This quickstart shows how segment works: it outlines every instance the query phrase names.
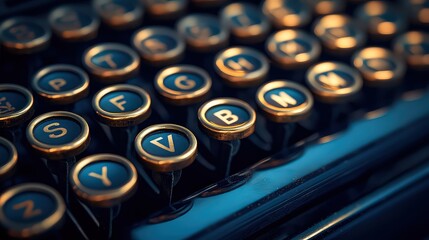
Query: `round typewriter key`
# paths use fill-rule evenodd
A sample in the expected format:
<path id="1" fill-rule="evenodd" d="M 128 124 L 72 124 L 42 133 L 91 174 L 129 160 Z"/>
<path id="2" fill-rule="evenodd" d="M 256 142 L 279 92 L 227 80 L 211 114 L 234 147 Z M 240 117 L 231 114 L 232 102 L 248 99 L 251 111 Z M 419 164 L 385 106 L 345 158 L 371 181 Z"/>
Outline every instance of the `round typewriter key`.
<path id="1" fill-rule="evenodd" d="M 0 178 L 4 178 L 12 174 L 14 170 L 17 163 L 18 157 L 17 151 L 13 144 L 4 138 L 0 137 Z"/>
<path id="2" fill-rule="evenodd" d="M 88 71 L 98 80 L 105 83 L 114 83 L 124 81 L 138 74 L 140 64 L 140 60 L 137 54 L 130 48 L 124 45 L 115 43 L 105 43 L 103 44 L 95 45 L 86 50 L 83 56 L 83 64 Z"/>
<path id="3" fill-rule="evenodd" d="M 137 0 L 95 0 L 93 3 L 95 9 L 102 20 L 105 23 L 109 26 L 116 29 L 123 29 L 132 28 L 140 24 L 142 20 L 143 14 L 143 8 L 139 5 Z"/>
<path id="4" fill-rule="evenodd" d="M 398 37 L 394 43 L 394 49 L 396 53 L 404 57 L 410 67 L 417 69 L 421 69 L 423 70 L 429 68 L 429 34 L 424 32 L 415 31 L 411 31 Z"/>
<path id="5" fill-rule="evenodd" d="M 153 125 L 141 131 L 137 136 L 135 142 L 135 147 L 138 154 L 146 166 L 156 172 L 171 172 L 183 169 L 194 162 L 197 152 L 197 142 L 195 137 L 192 132 L 182 126 L 171 124 L 156 124 L 158 125 Z"/>
<path id="6" fill-rule="evenodd" d="M 352 68 L 344 64 L 335 62 L 324 62 L 315 65 L 308 70 L 306 79 L 307 83 L 311 90 L 315 95 L 321 99 L 328 101 L 340 101 L 353 96 L 361 89 L 362 85 L 362 80 L 358 72 Z"/>
<path id="7" fill-rule="evenodd" d="M 155 65 L 163 65 L 176 62 L 180 60 L 183 56 L 185 48 L 185 44 L 183 40 L 179 37 L 177 33 L 171 29 L 166 27 L 149 27 L 137 31 L 132 38 L 132 43 L 134 47 L 140 54 L 143 59 Z"/>
<path id="8" fill-rule="evenodd" d="M 256 101 L 258 105 L 263 111 L 267 117 L 274 121 L 283 123 L 288 122 L 295 122 L 307 117 L 313 106 L 313 97 L 307 89 L 300 85 L 289 81 L 277 80 L 265 84 L 258 89 Z"/>
<path id="9" fill-rule="evenodd" d="M 256 96 L 256 101 L 259 107 L 263 112 L 272 122 L 267 123 L 267 128 L 272 137 L 271 148 L 272 151 L 278 151 L 289 148 L 289 141 L 294 131 L 295 123 L 308 117 L 313 107 L 313 97 L 307 89 L 300 85 L 290 81 L 282 80 L 277 80 L 265 84 L 258 89 Z"/>
<path id="10" fill-rule="evenodd" d="M 267 51 L 270 56 L 274 60 L 284 68 L 289 68 L 302 67 L 307 66 L 315 61 L 319 58 L 321 50 L 321 46 L 317 39 L 310 35 L 302 31 L 296 30 L 283 30 L 277 32 L 269 37 L 266 43 L 266 47 Z"/>
<path id="11" fill-rule="evenodd" d="M 264 13 L 271 21 L 276 27 L 281 28 L 292 28 L 301 27 L 309 23 L 311 19 L 311 10 L 309 6 L 303 1 L 289 0 L 265 0 L 262 7 Z"/>
<path id="12" fill-rule="evenodd" d="M 144 121 L 150 114 L 151 99 L 147 92 L 141 88 L 136 86 L 125 84 L 118 84 L 120 85 L 115 85 L 104 88 L 94 95 L 93 102 L 93 107 L 100 121 L 112 127 L 124 127 L 137 125 Z"/>
<path id="13" fill-rule="evenodd" d="M 244 47 L 233 47 L 222 51 L 215 56 L 215 70 L 226 82 L 232 86 L 239 87 L 244 87 L 253 86 L 261 82 L 266 76 L 269 70 L 269 66 L 267 58 L 261 53 L 256 50 L 250 48 Z"/>
<path id="14" fill-rule="evenodd" d="M 83 7 L 70 5 L 64 5 L 56 8 L 50 12 L 49 17 L 49 22 L 51 27 L 56 35 L 60 38 L 64 40 L 71 41 L 86 41 L 95 38 L 98 32 L 99 24 L 99 20 L 94 16 L 90 10 Z"/>
<path id="15" fill-rule="evenodd" d="M 407 20 L 404 12 L 399 9 L 393 4 L 388 2 L 380 1 L 371 1 L 366 3 L 357 9 L 355 14 L 364 27 L 366 25 L 367 30 L 372 36 L 382 38 L 388 38 L 398 34 L 402 32 L 406 29 L 407 25 Z"/>
<path id="16" fill-rule="evenodd" d="M 197 51 L 213 51 L 218 49 L 226 45 L 229 37 L 227 32 L 218 19 L 214 16 L 207 14 L 192 14 L 188 15 L 180 20 L 177 25 L 177 29 L 182 38 L 187 42 L 188 46 Z"/>
<path id="17" fill-rule="evenodd" d="M 312 8 L 314 13 L 318 15 L 325 15 L 338 13 L 344 11 L 346 7 L 346 1 L 342 0 L 307 0 L 307 1 Z"/>
<path id="18" fill-rule="evenodd" d="M 25 88 L 17 85 L 11 84 L 0 84 L 0 128 L 7 128 L 19 125 L 31 118 L 34 112 L 33 103 L 33 97 L 31 93 Z"/>
<path id="19" fill-rule="evenodd" d="M 89 91 L 89 79 L 86 73 L 79 68 L 72 65 L 59 64 L 49 66 L 42 69 L 34 76 L 31 83 L 34 90 L 39 96 L 47 102 L 55 104 L 69 104 L 77 101 L 87 96 Z"/>
<path id="20" fill-rule="evenodd" d="M 155 78 L 155 87 L 159 93 L 161 95 L 168 101 L 175 105 L 184 105 L 197 102 L 206 97 L 211 87 L 212 82 L 210 77 L 206 71 L 198 67 L 190 65 L 179 65 L 175 66 L 169 67 L 160 71 Z"/>
<path id="21" fill-rule="evenodd" d="M 169 198 L 169 202 L 171 202 L 173 188 L 178 182 L 181 175 L 181 170 L 186 167 L 192 164 L 196 157 L 197 153 L 197 141 L 193 133 L 187 129 L 181 126 L 172 124 L 157 124 L 143 129 L 137 136 L 135 140 L 135 148 L 144 165 L 153 171 L 154 180 L 160 185 Z"/>
<path id="22" fill-rule="evenodd" d="M 169 19 L 174 18 L 178 16 L 185 11 L 185 10 L 187 6 L 187 0 L 167 0 L 169 1 L 161 0 L 141 0 L 141 1 L 147 9 L 150 15 L 151 15 L 156 18 L 165 19 Z"/>
<path id="23" fill-rule="evenodd" d="M 215 160 L 218 164 L 218 173 L 225 177 L 229 176 L 233 157 L 238 152 L 240 144 L 240 140 L 249 136 L 253 133 L 255 129 L 256 115 L 255 111 L 245 102 L 241 100 L 230 98 L 219 98 L 208 101 L 199 108 L 198 113 L 198 117 L 200 125 L 205 132 L 212 138 L 211 145 L 211 150 L 217 158 Z"/>
<path id="24" fill-rule="evenodd" d="M 327 15 L 317 20 L 314 26 L 314 33 L 321 41 L 323 45 L 334 53 L 349 53 L 360 47 L 365 44 L 366 39 L 366 35 L 359 25 L 358 25 L 345 15 Z"/>
<path id="25" fill-rule="evenodd" d="M 43 156 L 49 159 L 63 159 L 77 155 L 85 150 L 89 143 L 89 129 L 88 125 L 84 119 L 78 115 L 70 112 L 57 111 L 43 114 L 32 120 L 28 126 L 26 134 L 30 145 L 39 153 Z"/>
<path id="26" fill-rule="evenodd" d="M 255 41 L 260 41 L 264 39 L 270 29 L 270 25 L 268 21 L 259 9 L 255 5 L 246 3 L 232 3 L 223 8 L 220 14 L 220 16 L 223 25 L 227 27 L 234 36 L 239 40 L 248 42 Z"/>
<path id="27" fill-rule="evenodd" d="M 83 200 L 94 206 L 103 207 L 111 207 L 120 203 L 129 198 L 134 192 L 137 186 L 137 171 L 130 161 L 122 156 L 110 154 L 98 154 L 94 155 L 88 156 L 77 162 L 71 171 L 70 179 L 74 192 Z"/>
<path id="28" fill-rule="evenodd" d="M 65 204 L 59 193 L 55 190 L 47 185 L 35 183 L 28 183 L 15 186 L 0 195 L 0 224 L 5 228 L 8 235 L 15 238 L 30 238 L 39 236 L 57 228 L 62 224 L 66 210 Z"/>
<path id="29" fill-rule="evenodd" d="M 405 73 L 405 63 L 402 59 L 397 57 L 390 51 L 386 49 L 378 47 L 369 47 L 361 50 L 354 55 L 352 59 L 353 65 L 356 69 L 358 69 L 368 84 L 379 85 L 393 85 L 400 82 Z"/>
<path id="30" fill-rule="evenodd" d="M 5 20 L 0 26 L 0 38 L 2 46 L 7 50 L 14 53 L 21 54 L 27 54 L 36 52 L 45 49 L 48 45 L 50 41 L 51 36 L 51 32 L 47 26 L 43 23 L 36 19 L 27 17 L 18 17 Z"/>

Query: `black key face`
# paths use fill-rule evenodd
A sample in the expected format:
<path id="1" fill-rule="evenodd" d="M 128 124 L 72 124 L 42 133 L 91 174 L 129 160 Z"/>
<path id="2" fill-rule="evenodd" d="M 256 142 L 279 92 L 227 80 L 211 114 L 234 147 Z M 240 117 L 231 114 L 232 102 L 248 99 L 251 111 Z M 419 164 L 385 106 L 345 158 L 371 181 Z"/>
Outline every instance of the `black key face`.
<path id="1" fill-rule="evenodd" d="M 66 6 L 62 6 L 55 9 L 51 12 L 49 16 L 49 20 L 51 27 L 57 35 L 61 38 L 65 40 L 74 41 L 83 41 L 88 40 L 93 38 L 97 35 L 99 24 L 98 20 L 89 10 L 78 6 L 68 5 Z"/>
<path id="2" fill-rule="evenodd" d="M 75 102 L 83 98 L 88 94 L 89 88 L 89 76 L 79 68 L 71 65 L 52 65 L 40 70 L 32 79 L 32 87 L 37 92 L 40 97 L 49 102 L 53 102 L 55 104 L 66 104 Z"/>
<path id="3" fill-rule="evenodd" d="M 0 128 L 5 128 L 18 125 L 27 120 L 32 116 L 33 112 L 33 97 L 30 92 L 26 89 L 17 85 L 11 84 L 0 84 Z"/>
<path id="4" fill-rule="evenodd" d="M 25 54 L 35 52 L 44 48 L 48 45 L 51 36 L 51 32 L 43 23 L 38 20 L 32 18 L 22 17 L 18 17 L 9 19 L 1 23 L 0 28 L 0 38 L 2 41 L 2 45 L 8 50 L 12 52 Z"/>
<path id="5" fill-rule="evenodd" d="M 73 156 L 78 154 L 85 150 L 89 142 L 89 127 L 85 120 L 81 117 L 73 113 L 58 111 L 56 112 L 52 112 L 41 115 L 34 119 L 27 127 L 27 138 L 31 146 L 42 155 L 50 159 L 59 159 Z"/>
<path id="6" fill-rule="evenodd" d="M 33 237 L 46 232 L 52 229 L 56 226 L 60 224 L 65 212 L 65 206 L 64 202 L 58 193 L 52 188 L 42 184 L 22 184 L 11 188 L 0 196 L 0 203 L 1 207 L 0 214 L 0 224 L 1 224 L 8 229 L 8 234 L 14 237 Z"/>
<path id="7" fill-rule="evenodd" d="M 135 142 L 135 149 L 145 165 L 151 169 L 158 172 L 171 172 L 183 169 L 191 164 L 195 159 L 197 151 L 197 141 L 192 132 L 182 126 L 170 124 L 157 124 L 149 127 L 141 131 L 137 136 Z"/>
<path id="8" fill-rule="evenodd" d="M 7 140 L 1 137 L 0 138 L 0 177 L 3 177 L 10 174 L 13 170 L 17 162 L 18 156 L 17 151 L 13 144 L 11 143 Z"/>
<path id="9" fill-rule="evenodd" d="M 79 197 L 93 205 L 99 206 L 108 207 L 118 204 L 131 196 L 137 186 L 137 172 L 134 166 L 126 159 L 120 156 L 111 154 L 99 154 L 97 155 L 92 155 L 80 160 L 74 167 L 71 172 L 71 179 L 74 190 Z"/>
<path id="10" fill-rule="evenodd" d="M 111 126 L 120 127 L 136 125 L 144 121 L 150 114 L 151 99 L 147 92 L 139 87 L 131 85 L 121 84 L 123 85 L 114 85 L 101 90 L 94 96 L 93 103 L 93 107 L 100 120 L 101 121 Z"/>

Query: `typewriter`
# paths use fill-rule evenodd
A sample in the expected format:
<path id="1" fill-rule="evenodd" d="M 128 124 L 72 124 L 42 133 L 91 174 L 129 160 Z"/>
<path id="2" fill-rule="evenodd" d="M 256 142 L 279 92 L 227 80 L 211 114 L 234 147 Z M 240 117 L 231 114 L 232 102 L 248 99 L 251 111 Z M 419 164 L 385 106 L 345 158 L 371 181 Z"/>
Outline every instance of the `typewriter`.
<path id="1" fill-rule="evenodd" d="M 210 0 L 104 0 L 85 1 L 46 0 L 0 0 L 0 239 L 352 239 L 421 239 L 429 236 L 429 1 L 290 0 L 240 1 Z"/>

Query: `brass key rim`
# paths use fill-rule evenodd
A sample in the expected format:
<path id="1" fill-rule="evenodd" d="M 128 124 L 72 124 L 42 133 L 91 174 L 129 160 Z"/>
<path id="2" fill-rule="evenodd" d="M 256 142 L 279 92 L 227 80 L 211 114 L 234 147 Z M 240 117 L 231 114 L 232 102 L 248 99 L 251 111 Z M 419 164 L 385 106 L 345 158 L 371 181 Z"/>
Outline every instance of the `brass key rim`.
<path id="1" fill-rule="evenodd" d="M 48 46 L 51 36 L 51 32 L 49 28 L 41 21 L 37 19 L 28 17 L 13 17 L 15 18 L 10 18 L 3 22 L 0 26 L 0 38 L 2 41 L 2 45 L 8 50 L 15 53 L 20 54 L 29 54 L 43 49 Z M 4 36 L 3 32 L 7 29 L 20 21 L 25 22 L 30 22 L 37 25 L 43 29 L 44 35 L 41 36 L 28 42 L 18 42 L 7 40 Z"/>
<path id="2" fill-rule="evenodd" d="M 134 85 L 124 84 L 119 84 L 111 86 L 102 89 L 94 95 L 92 103 L 93 108 L 99 120 L 108 125 L 112 127 L 124 127 L 136 125 L 141 123 L 149 117 L 151 113 L 150 109 L 151 105 L 151 99 L 149 94 L 143 89 L 139 87 Z M 116 91 L 127 91 L 132 92 L 138 95 L 143 101 L 143 105 L 136 109 L 131 111 L 115 113 L 104 110 L 100 105 L 100 100 L 107 94 L 111 93 Z"/>
<path id="3" fill-rule="evenodd" d="M 205 131 L 212 137 L 218 140 L 227 141 L 246 138 L 252 134 L 255 130 L 256 114 L 252 107 L 245 102 L 241 100 L 233 98 L 218 98 L 209 101 L 205 103 L 199 108 L 198 113 L 198 118 L 200 123 Z M 231 105 L 236 106 L 245 110 L 249 115 L 249 119 L 247 122 L 234 126 L 222 126 L 211 122 L 207 119 L 206 114 L 208 110 L 214 107 L 222 105 Z"/>
<path id="4" fill-rule="evenodd" d="M 267 75 L 269 70 L 269 66 L 267 58 L 263 54 L 258 51 L 251 48 L 245 47 L 231 47 L 220 52 L 216 55 L 214 59 L 215 71 L 229 84 L 236 87 L 244 87 L 253 86 L 261 82 Z M 259 60 L 261 64 L 261 67 L 255 71 L 247 73 L 243 71 L 239 71 L 233 70 L 226 66 L 225 61 L 227 59 L 240 54 L 247 54 L 252 56 Z"/>
<path id="5" fill-rule="evenodd" d="M 338 101 L 345 100 L 350 97 L 355 95 L 362 88 L 363 82 L 361 77 L 358 71 L 342 63 L 336 62 L 323 62 L 315 65 L 308 69 L 306 76 L 306 81 L 313 93 L 322 99 L 330 101 Z M 344 88 L 332 90 L 325 88 L 320 84 L 318 82 L 316 78 L 316 74 L 324 73 L 333 70 L 340 70 L 350 75 L 353 79 L 353 84 L 350 86 Z"/>
<path id="6" fill-rule="evenodd" d="M 106 83 L 113 83 L 125 81 L 138 73 L 140 65 L 140 59 L 136 52 L 132 49 L 125 45 L 117 43 L 101 43 L 103 44 L 98 44 L 91 47 L 86 50 L 83 55 L 83 62 L 86 69 L 100 81 Z M 125 67 L 118 69 L 113 70 L 100 67 L 95 64 L 91 61 L 92 57 L 102 52 L 107 50 L 115 50 L 129 55 L 132 60 L 130 64 Z"/>
<path id="7" fill-rule="evenodd" d="M 302 3 L 305 9 L 299 13 L 289 13 L 292 11 L 285 11 L 290 14 L 274 14 L 273 12 L 281 8 L 286 8 L 282 2 L 287 0 L 277 1 L 279 0 L 265 0 L 262 6 L 262 10 L 263 12 L 277 28 L 296 28 L 304 26 L 308 24 L 311 20 L 311 9 L 307 6 L 305 2 Z"/>
<path id="8" fill-rule="evenodd" d="M 101 18 L 103 22 L 110 26 L 111 27 L 117 29 L 126 29 L 131 28 L 139 24 L 141 21 L 143 17 L 143 10 L 141 6 L 137 4 L 135 4 L 134 10 L 126 12 L 122 14 L 112 16 L 105 12 L 101 9 L 102 4 L 106 3 L 113 2 L 112 0 L 97 0 L 93 2 L 93 5 L 96 11 Z"/>
<path id="9" fill-rule="evenodd" d="M 292 30 L 288 29 L 279 31 L 273 34 L 267 39 L 266 44 L 266 49 L 269 55 L 277 62 L 283 67 L 288 68 L 304 66 L 314 62 L 318 59 L 321 53 L 321 47 L 319 41 L 314 37 L 300 30 Z M 303 40 L 311 46 L 310 52 L 304 52 L 297 55 L 295 57 L 283 56 L 279 55 L 277 49 L 277 44 L 280 42 L 288 41 L 298 39 Z"/>
<path id="10" fill-rule="evenodd" d="M 127 199 L 133 195 L 137 187 L 138 180 L 137 171 L 133 164 L 127 159 L 121 156 L 113 154 L 95 154 L 86 157 L 78 161 L 73 167 L 70 172 L 70 181 L 74 191 L 78 197 L 93 205 L 101 207 L 111 207 L 115 205 L 119 204 Z M 121 186 L 117 188 L 109 190 L 95 190 L 87 187 L 80 181 L 79 176 L 80 171 L 84 168 L 92 163 L 99 162 L 103 162 L 105 161 L 109 161 L 118 163 L 127 169 L 128 173 L 130 174 L 129 178 L 127 182 Z"/>
<path id="11" fill-rule="evenodd" d="M 85 41 L 90 40 L 96 37 L 100 23 L 98 19 L 92 16 L 89 12 L 82 8 L 77 6 L 71 5 L 61 6 L 56 8 L 51 11 L 48 17 L 49 23 L 55 34 L 61 38 L 67 41 Z M 79 28 L 80 29 L 62 29 L 55 24 L 56 20 L 60 17 L 63 17 L 69 10 L 85 14 L 91 18 L 91 22 L 87 25 Z"/>
<path id="12" fill-rule="evenodd" d="M 86 149 L 90 142 L 89 127 L 85 119 L 78 115 L 74 113 L 63 111 L 53 111 L 55 112 L 50 112 L 40 115 L 31 121 L 27 127 L 26 132 L 26 136 L 28 141 L 33 149 L 41 155 L 46 158 L 50 160 L 59 160 L 63 159 L 77 155 L 81 153 Z M 41 122 L 51 118 L 57 118 L 55 117 L 64 118 L 68 118 L 78 122 L 81 128 L 81 133 L 77 136 L 75 140 L 69 143 L 58 145 L 52 145 L 44 143 L 40 141 L 35 137 L 33 132 L 35 127 Z"/>
<path id="13" fill-rule="evenodd" d="M 20 110 L 9 114 L 2 114 L 0 117 L 0 128 L 6 128 L 18 125 L 30 119 L 34 112 L 34 100 L 33 96 L 30 91 L 25 88 L 18 85 L 12 84 L 0 84 L 0 92 L 3 90 L 10 91 L 14 91 L 18 92 L 23 95 L 24 95 L 27 100 L 27 104 Z"/>
<path id="14" fill-rule="evenodd" d="M 428 54 L 412 54 L 405 50 L 404 45 L 410 43 L 414 45 L 425 43 L 429 44 L 429 34 L 425 32 L 419 31 L 410 31 L 397 37 L 394 41 L 393 47 L 395 52 L 405 58 L 406 61 L 409 66 L 416 69 L 424 69 L 429 66 L 429 61 Z"/>
<path id="15" fill-rule="evenodd" d="M 178 1 L 174 1 L 165 3 L 153 3 L 157 1 L 149 0 L 142 0 L 145 6 L 148 10 L 149 14 L 155 17 L 160 18 L 164 18 L 175 17 L 179 14 L 185 10 L 187 1 L 182 0 Z"/>
<path id="16" fill-rule="evenodd" d="M 192 132 L 186 128 L 182 126 L 174 124 L 157 124 L 148 127 L 144 129 L 136 136 L 135 141 L 135 149 L 137 153 L 140 157 L 144 164 L 149 168 L 155 171 L 160 172 L 170 172 L 180 170 L 192 164 L 195 159 L 197 155 L 197 142 L 196 138 Z M 168 157 L 162 157 L 150 154 L 142 147 L 142 143 L 145 137 L 157 131 L 174 131 L 178 132 L 182 134 L 186 137 L 189 142 L 189 146 L 183 153 L 178 156 Z"/>
<path id="17" fill-rule="evenodd" d="M 304 87 L 299 84 L 286 80 L 274 80 L 274 81 L 267 83 L 260 87 L 257 91 L 256 97 L 256 101 L 258 105 L 270 119 L 276 122 L 295 122 L 306 118 L 309 114 L 313 106 L 314 101 L 312 96 L 310 92 Z M 268 92 L 272 90 L 278 89 L 279 88 L 289 88 L 297 90 L 305 96 L 306 100 L 304 103 L 298 106 L 289 108 L 282 108 L 274 106 L 268 103 L 265 99 L 264 95 Z"/>
<path id="18" fill-rule="evenodd" d="M 155 87 L 159 94 L 161 94 L 164 98 L 168 99 L 170 103 L 177 105 L 181 105 L 193 103 L 198 101 L 205 97 L 209 93 L 212 83 L 211 77 L 209 75 L 204 69 L 191 65 L 178 65 L 165 68 L 158 73 L 155 78 Z M 181 72 L 186 73 L 190 73 L 198 75 L 204 80 L 203 86 L 195 91 L 191 92 L 173 90 L 165 86 L 164 82 L 167 77 Z"/>
<path id="19" fill-rule="evenodd" d="M 66 208 L 64 201 L 61 196 L 56 190 L 51 187 L 44 184 L 36 183 L 23 183 L 10 188 L 0 196 L 0 223 L 6 228 L 9 235 L 13 237 L 26 238 L 41 234 L 62 224 Z M 40 222 L 36 224 L 25 224 L 8 219 L 3 209 L 8 200 L 17 195 L 23 192 L 27 192 L 27 191 L 43 193 L 50 196 L 57 204 L 56 211 L 48 217 L 44 219 Z"/>
<path id="20" fill-rule="evenodd" d="M 15 147 L 11 142 L 6 139 L 2 137 L 0 137 L 0 145 L 2 145 L 7 148 L 9 153 L 11 154 L 10 158 L 7 162 L 7 163 L 0 167 L 0 177 L 3 177 L 7 175 L 12 172 L 16 165 L 18 160 L 18 155 L 17 151 Z"/>
<path id="21" fill-rule="evenodd" d="M 89 78 L 87 74 L 81 69 L 75 66 L 66 64 L 56 64 L 44 68 L 38 71 L 32 79 L 31 84 L 36 93 L 44 99 L 49 102 L 59 104 L 69 104 L 79 100 L 87 96 L 89 92 Z M 55 92 L 46 90 L 41 88 L 38 83 L 44 76 L 51 73 L 56 71 L 66 71 L 71 72 L 79 76 L 82 80 L 82 85 L 70 90 L 61 92 Z"/>

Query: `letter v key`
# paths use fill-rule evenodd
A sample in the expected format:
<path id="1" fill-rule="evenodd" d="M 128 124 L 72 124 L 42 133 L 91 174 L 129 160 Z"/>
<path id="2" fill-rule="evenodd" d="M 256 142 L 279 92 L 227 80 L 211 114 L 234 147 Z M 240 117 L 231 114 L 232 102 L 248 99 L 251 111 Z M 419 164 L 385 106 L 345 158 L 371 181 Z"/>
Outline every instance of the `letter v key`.
<path id="1" fill-rule="evenodd" d="M 168 142 L 168 146 L 166 146 L 160 143 L 159 141 L 163 139 L 163 137 L 160 137 L 150 141 L 150 143 L 151 143 L 158 147 L 170 152 L 175 152 L 175 149 L 173 139 L 171 134 L 167 136 Z"/>

